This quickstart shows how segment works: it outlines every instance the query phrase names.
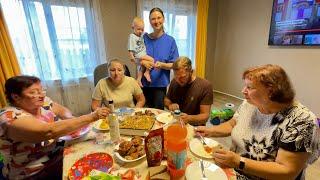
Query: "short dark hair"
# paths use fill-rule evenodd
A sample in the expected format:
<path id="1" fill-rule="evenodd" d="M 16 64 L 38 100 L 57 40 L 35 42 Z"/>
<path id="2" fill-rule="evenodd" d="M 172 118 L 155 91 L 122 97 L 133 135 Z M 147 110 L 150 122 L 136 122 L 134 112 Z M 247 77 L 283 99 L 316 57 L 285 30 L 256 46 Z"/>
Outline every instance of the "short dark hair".
<path id="1" fill-rule="evenodd" d="M 150 19 L 151 14 L 156 11 L 160 12 L 162 15 L 164 19 L 164 14 L 162 10 L 158 7 L 154 7 L 156 8 L 152 8 L 150 11 L 149 16 Z"/>
<path id="2" fill-rule="evenodd" d="M 284 69 L 277 65 L 269 64 L 266 65 L 258 66 L 250 68 L 245 71 L 244 72 L 242 78 L 245 79 L 255 80 L 259 82 L 265 87 L 269 89 L 270 89 L 269 99 L 272 101 L 280 103 L 292 103 L 294 99 L 295 95 L 295 92 L 292 86 L 289 78 Z"/>
<path id="3" fill-rule="evenodd" d="M 9 103 L 13 104 L 14 102 L 12 95 L 13 94 L 21 95 L 22 91 L 34 84 L 36 83 L 40 83 L 41 81 L 38 77 L 25 75 L 21 75 L 19 76 L 15 76 L 8 79 L 5 83 L 5 91 L 6 97 Z"/>
<path id="4" fill-rule="evenodd" d="M 181 56 L 177 58 L 173 64 L 172 69 L 175 71 L 180 69 L 184 69 L 188 71 L 191 71 L 192 69 L 192 62 L 189 58 L 184 56 Z"/>

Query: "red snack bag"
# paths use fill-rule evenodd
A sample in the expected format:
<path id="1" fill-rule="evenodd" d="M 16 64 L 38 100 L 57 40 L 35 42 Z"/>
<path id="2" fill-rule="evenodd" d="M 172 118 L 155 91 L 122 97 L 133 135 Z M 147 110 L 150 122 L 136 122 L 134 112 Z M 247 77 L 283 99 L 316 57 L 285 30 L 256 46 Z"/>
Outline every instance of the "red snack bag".
<path id="1" fill-rule="evenodd" d="M 150 131 L 147 137 L 145 137 L 145 148 L 148 165 L 148 167 L 159 166 L 161 163 L 163 157 L 164 141 L 164 133 L 163 128 L 159 128 L 161 129 L 158 129 Z"/>

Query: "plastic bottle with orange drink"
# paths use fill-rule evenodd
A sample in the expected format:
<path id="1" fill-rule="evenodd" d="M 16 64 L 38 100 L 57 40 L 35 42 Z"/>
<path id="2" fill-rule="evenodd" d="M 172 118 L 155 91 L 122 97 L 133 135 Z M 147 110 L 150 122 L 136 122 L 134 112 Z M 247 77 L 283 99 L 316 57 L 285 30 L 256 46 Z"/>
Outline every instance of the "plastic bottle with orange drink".
<path id="1" fill-rule="evenodd" d="M 178 178 L 184 175 L 185 173 L 186 166 L 187 152 L 187 143 L 186 139 L 187 135 L 187 129 L 183 121 L 180 120 L 180 110 L 174 112 L 176 123 L 174 123 L 167 128 L 166 135 L 167 139 L 166 143 L 167 151 L 167 161 L 168 169 L 172 180 L 173 179 Z"/>

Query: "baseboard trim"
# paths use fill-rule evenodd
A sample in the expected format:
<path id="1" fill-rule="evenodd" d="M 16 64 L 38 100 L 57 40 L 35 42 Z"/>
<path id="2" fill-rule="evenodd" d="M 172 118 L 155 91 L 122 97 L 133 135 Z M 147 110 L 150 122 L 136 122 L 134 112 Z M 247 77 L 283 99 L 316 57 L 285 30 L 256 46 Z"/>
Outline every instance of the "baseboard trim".
<path id="1" fill-rule="evenodd" d="M 226 93 L 221 91 L 215 90 L 212 91 L 214 92 L 226 95 L 240 100 L 243 101 L 244 99 L 237 96 Z"/>

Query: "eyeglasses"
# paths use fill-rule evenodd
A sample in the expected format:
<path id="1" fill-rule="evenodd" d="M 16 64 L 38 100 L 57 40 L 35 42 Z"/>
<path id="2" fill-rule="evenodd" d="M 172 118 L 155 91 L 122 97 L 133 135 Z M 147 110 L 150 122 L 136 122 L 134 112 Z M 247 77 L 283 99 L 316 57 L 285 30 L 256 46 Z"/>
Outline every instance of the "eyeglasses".
<path id="1" fill-rule="evenodd" d="M 41 91 L 37 90 L 34 90 L 28 93 L 28 95 L 29 95 L 33 98 L 38 98 L 39 97 L 46 96 L 46 90 L 39 90 Z"/>

